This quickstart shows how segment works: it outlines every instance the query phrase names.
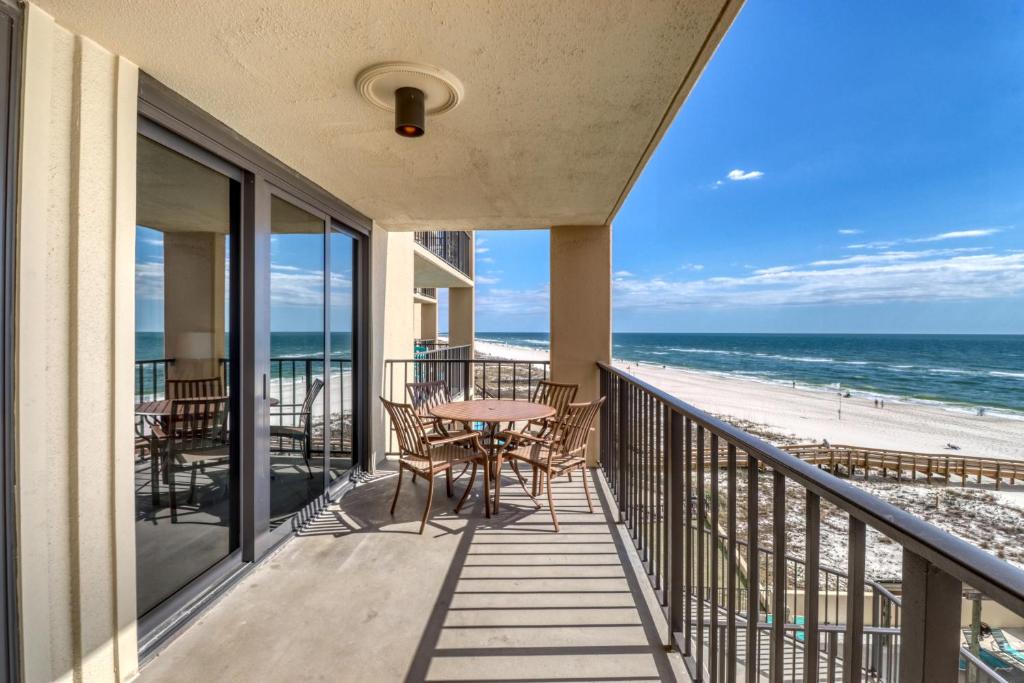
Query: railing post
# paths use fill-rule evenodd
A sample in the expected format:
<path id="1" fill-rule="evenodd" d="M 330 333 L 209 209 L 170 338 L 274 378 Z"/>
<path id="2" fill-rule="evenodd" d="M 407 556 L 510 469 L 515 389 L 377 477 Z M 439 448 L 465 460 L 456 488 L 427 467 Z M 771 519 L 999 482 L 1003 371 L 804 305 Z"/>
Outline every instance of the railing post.
<path id="1" fill-rule="evenodd" d="M 628 487 L 627 482 L 628 462 L 630 445 L 629 440 L 629 382 L 620 378 L 617 383 L 619 396 L 618 407 L 619 428 L 618 479 L 621 487 L 618 498 L 619 512 L 619 523 L 623 523 L 625 519 L 625 512 L 627 505 Z"/>
<path id="2" fill-rule="evenodd" d="M 953 683 L 958 680 L 958 663 L 960 643 L 961 582 L 911 551 L 903 549 L 903 586 L 901 624 L 901 647 L 899 677 L 901 683 L 923 682 L 932 683 Z"/>
<path id="3" fill-rule="evenodd" d="M 666 494 L 669 498 L 669 516 L 668 520 L 670 539 L 669 545 L 668 596 L 670 630 L 669 637 L 669 645 L 676 644 L 677 648 L 680 642 L 685 640 L 684 629 L 684 599 L 683 590 L 684 568 L 684 544 L 685 534 L 684 521 L 685 511 L 684 506 L 688 505 L 683 489 L 684 478 L 682 452 L 684 422 L 683 415 L 667 407 L 665 456 L 669 458 L 668 481 L 666 487 Z"/>
<path id="4" fill-rule="evenodd" d="M 465 400 L 471 400 L 473 397 L 473 382 L 472 359 L 467 358 L 463 366 L 463 375 L 462 379 L 463 383 L 463 395 Z"/>

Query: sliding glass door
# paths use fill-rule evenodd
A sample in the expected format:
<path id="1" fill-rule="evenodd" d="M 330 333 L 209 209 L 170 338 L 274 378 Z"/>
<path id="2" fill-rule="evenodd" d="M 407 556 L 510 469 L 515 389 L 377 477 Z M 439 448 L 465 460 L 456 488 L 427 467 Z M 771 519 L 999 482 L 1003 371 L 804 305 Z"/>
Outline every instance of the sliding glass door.
<path id="1" fill-rule="evenodd" d="M 208 157 L 200 150 L 152 129 L 153 136 L 137 136 L 137 173 L 135 389 L 136 410 L 135 475 L 137 610 L 140 617 L 149 613 L 238 548 L 238 453 L 233 444 L 232 409 L 228 386 L 232 327 L 231 277 L 232 239 L 239 231 L 241 171 Z"/>
<path id="2" fill-rule="evenodd" d="M 351 234 L 337 227 L 330 233 L 329 246 L 330 278 L 330 355 L 331 359 L 329 400 L 330 412 L 331 442 L 329 469 L 331 482 L 341 476 L 355 464 L 354 445 L 356 418 L 355 405 L 356 353 L 355 334 L 355 300 L 356 238 Z"/>
<path id="3" fill-rule="evenodd" d="M 294 515 L 325 492 L 329 436 L 325 415 L 327 375 L 325 371 L 327 281 L 325 277 L 327 218 L 310 207 L 300 206 L 296 200 L 273 194 L 270 199 L 269 345 L 270 351 L 269 386 L 269 473 L 270 528 L 290 527 L 302 522 Z"/>

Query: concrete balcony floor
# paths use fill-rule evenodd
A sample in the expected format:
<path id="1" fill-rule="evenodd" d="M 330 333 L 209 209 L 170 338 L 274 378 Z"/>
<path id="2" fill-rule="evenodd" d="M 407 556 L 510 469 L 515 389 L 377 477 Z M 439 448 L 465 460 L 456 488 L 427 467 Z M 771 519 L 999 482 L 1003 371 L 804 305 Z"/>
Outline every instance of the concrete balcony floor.
<path id="1" fill-rule="evenodd" d="M 595 512 L 588 513 L 579 475 L 556 480 L 556 506 L 562 531 L 554 533 L 547 507 L 537 510 L 511 477 L 504 478 L 501 513 L 487 521 L 479 497 L 457 517 L 451 511 L 468 477 L 455 482 L 456 499 L 445 498 L 443 479 L 436 482 L 433 514 L 422 537 L 416 533 L 426 496 L 425 481 L 412 486 L 407 473 L 394 518 L 387 513 L 397 476 L 392 462 L 389 467 L 355 489 L 313 521 L 307 529 L 253 571 L 143 668 L 140 681 L 216 680 L 221 681 L 607 681 L 684 679 L 681 659 L 663 648 L 667 628 L 633 551 L 611 514 L 610 497 L 600 474 L 592 478 Z"/>

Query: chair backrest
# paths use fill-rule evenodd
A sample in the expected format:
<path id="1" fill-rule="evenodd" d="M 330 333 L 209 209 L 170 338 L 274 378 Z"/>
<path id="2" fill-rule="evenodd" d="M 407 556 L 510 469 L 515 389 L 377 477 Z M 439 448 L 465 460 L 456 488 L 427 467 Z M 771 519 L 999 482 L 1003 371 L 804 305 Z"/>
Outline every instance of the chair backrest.
<path id="1" fill-rule="evenodd" d="M 166 398 L 173 399 L 219 397 L 224 395 L 222 378 L 218 377 L 191 379 L 166 379 Z"/>
<path id="2" fill-rule="evenodd" d="M 228 430 L 229 400 L 226 396 L 225 397 L 203 398 L 176 399 L 172 401 L 168 432 L 171 445 L 173 451 L 197 450 L 220 447 L 228 444 Z"/>
<path id="3" fill-rule="evenodd" d="M 421 413 L 440 404 L 451 402 L 450 392 L 447 385 L 444 381 L 430 381 L 426 382 L 414 382 L 406 384 L 406 391 L 410 403 L 416 411 Z"/>
<path id="4" fill-rule="evenodd" d="M 601 406 L 605 399 L 602 397 L 592 402 L 569 404 L 564 415 L 554 428 L 554 440 L 566 454 L 573 454 L 586 449 L 590 432 Z"/>
<path id="5" fill-rule="evenodd" d="M 570 404 L 574 401 L 579 388 L 578 384 L 557 383 L 545 380 L 540 380 L 530 402 L 552 406 L 556 411 L 556 415 L 560 417 L 564 415 Z"/>
<path id="6" fill-rule="evenodd" d="M 397 437 L 400 453 L 421 457 L 429 457 L 424 450 L 424 444 L 426 440 L 425 430 L 421 422 L 417 417 L 415 410 L 411 404 L 401 404 L 389 401 L 381 397 L 380 399 L 388 414 Z"/>
<path id="7" fill-rule="evenodd" d="M 316 378 L 311 383 L 301 407 L 299 419 L 299 426 L 305 428 L 309 423 L 311 417 L 312 407 L 317 397 L 324 386 L 324 382 L 320 378 Z"/>

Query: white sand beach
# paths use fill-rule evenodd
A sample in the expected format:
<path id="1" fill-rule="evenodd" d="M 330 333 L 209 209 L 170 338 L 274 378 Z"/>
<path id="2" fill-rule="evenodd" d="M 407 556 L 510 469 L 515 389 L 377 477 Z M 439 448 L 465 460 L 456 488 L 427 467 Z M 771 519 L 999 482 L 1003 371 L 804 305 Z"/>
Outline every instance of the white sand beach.
<path id="1" fill-rule="evenodd" d="M 857 397 L 843 398 L 841 420 L 839 414 L 839 399 L 835 392 L 803 387 L 797 387 L 657 365 L 616 362 L 632 374 L 698 408 L 718 416 L 757 423 L 769 431 L 783 434 L 808 442 L 826 440 L 835 443 L 927 453 L 950 453 L 1024 460 L 1024 420 L 993 414 L 981 416 L 962 410 L 927 404 L 887 400 L 884 408 L 876 408 L 871 398 Z M 524 348 L 489 342 L 476 341 L 476 352 L 490 356 L 530 360 L 547 360 L 547 350 Z M 947 443 L 959 446 L 959 451 L 946 450 Z"/>

